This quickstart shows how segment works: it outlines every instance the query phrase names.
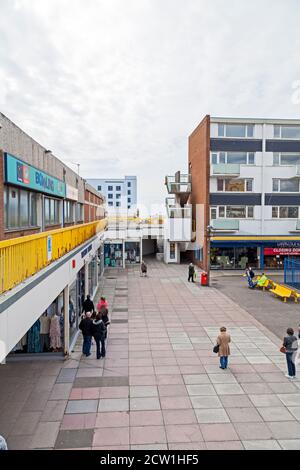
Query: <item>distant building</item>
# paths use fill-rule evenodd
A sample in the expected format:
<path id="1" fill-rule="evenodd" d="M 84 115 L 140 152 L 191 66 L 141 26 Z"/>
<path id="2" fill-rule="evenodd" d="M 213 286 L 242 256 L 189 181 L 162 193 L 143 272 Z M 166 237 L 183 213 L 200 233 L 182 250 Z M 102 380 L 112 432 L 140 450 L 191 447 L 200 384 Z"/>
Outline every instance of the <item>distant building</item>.
<path id="1" fill-rule="evenodd" d="M 116 210 L 125 211 L 129 210 L 137 204 L 137 176 L 126 176 L 122 179 L 87 179 L 87 182 L 92 186 L 99 192 L 105 196 L 107 204 L 108 211 Z"/>

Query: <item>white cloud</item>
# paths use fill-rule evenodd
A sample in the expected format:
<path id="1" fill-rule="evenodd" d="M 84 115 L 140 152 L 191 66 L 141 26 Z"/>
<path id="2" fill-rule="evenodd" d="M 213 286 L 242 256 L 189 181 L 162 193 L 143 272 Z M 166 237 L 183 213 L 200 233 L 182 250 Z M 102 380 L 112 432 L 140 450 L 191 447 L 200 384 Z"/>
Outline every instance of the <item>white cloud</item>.
<path id="1" fill-rule="evenodd" d="M 300 40 L 298 32 L 300 5 L 297 0 L 254 0 L 250 3 L 242 0 L 76 0 L 0 0 L 0 109 L 37 140 L 50 149 L 61 159 L 80 162 L 83 176 L 116 177 L 125 174 L 137 174 L 139 182 L 139 195 L 142 203 L 160 202 L 166 196 L 163 184 L 164 175 L 187 167 L 187 137 L 205 114 L 239 116 L 280 117 L 299 117 L 300 105 L 293 97 L 293 83 L 300 79 L 299 53 Z"/>

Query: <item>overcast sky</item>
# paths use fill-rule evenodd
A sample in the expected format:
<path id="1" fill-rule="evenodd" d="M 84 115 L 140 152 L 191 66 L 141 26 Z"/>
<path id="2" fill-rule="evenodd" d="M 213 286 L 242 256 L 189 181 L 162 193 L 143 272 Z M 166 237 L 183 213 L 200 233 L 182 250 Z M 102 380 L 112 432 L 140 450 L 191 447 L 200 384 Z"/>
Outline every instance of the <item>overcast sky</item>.
<path id="1" fill-rule="evenodd" d="M 121 177 L 125 174 L 138 176 L 139 202 L 146 204 L 163 202 L 165 195 L 164 176 L 187 168 L 187 138 L 205 114 L 220 116 L 279 117 L 300 117 L 300 37 L 299 32 L 300 0 L 4 0 L 0 0 L 0 110 L 24 130 L 65 162 L 80 162 L 82 177 Z"/>

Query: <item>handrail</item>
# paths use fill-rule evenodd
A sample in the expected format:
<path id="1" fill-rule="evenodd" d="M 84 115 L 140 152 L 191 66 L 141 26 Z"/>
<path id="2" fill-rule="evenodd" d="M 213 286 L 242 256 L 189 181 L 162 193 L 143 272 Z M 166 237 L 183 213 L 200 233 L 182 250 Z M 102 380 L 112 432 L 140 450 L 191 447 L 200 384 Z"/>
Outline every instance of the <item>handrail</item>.
<path id="1" fill-rule="evenodd" d="M 6 240 L 0 242 L 0 294 L 1 294 L 11 289 L 42 269 L 83 243 L 88 240 L 107 227 L 107 218 L 93 222 L 54 230 L 17 238 Z M 52 244 L 51 257 L 50 261 L 48 258 L 48 251 L 47 244 L 49 235 L 51 238 Z"/>

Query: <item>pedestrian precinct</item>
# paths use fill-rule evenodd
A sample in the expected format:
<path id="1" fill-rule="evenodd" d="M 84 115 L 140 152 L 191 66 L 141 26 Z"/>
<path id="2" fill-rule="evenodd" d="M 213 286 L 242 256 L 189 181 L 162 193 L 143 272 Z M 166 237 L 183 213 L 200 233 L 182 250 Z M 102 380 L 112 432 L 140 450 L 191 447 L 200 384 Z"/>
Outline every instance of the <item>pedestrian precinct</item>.
<path id="1" fill-rule="evenodd" d="M 94 304 L 91 299 L 89 294 L 87 297 L 85 301 L 84 299 L 82 311 L 84 313 L 91 312 L 92 315 L 95 311 Z"/>
<path id="2" fill-rule="evenodd" d="M 298 343 L 297 338 L 294 334 L 294 332 L 293 328 L 288 328 L 286 332 L 287 336 L 284 337 L 283 342 L 283 348 L 285 348 L 286 359 L 287 363 L 288 374 L 285 376 L 291 379 L 295 379 L 296 377 L 296 359 L 298 347 Z"/>
<path id="3" fill-rule="evenodd" d="M 218 355 L 220 358 L 220 368 L 223 369 L 227 369 L 228 365 L 228 357 L 230 354 L 230 350 L 229 343 L 231 342 L 231 338 L 227 330 L 224 326 L 220 328 L 220 333 L 217 338 L 217 345 L 219 345 L 219 348 Z"/>
<path id="4" fill-rule="evenodd" d="M 91 355 L 90 349 L 91 351 L 92 335 L 92 325 L 93 323 L 91 317 L 91 312 L 86 312 L 86 313 L 83 317 L 79 325 L 79 328 L 82 332 L 83 338 L 83 342 L 82 353 L 87 357 Z"/>
<path id="5" fill-rule="evenodd" d="M 92 333 L 96 343 L 96 355 L 97 359 L 104 358 L 106 353 L 105 348 L 105 334 L 107 329 L 102 317 L 102 313 L 98 312 L 95 319 L 92 322 Z"/>
<path id="6" fill-rule="evenodd" d="M 193 264 L 194 263 L 190 263 L 188 269 L 188 281 L 189 283 L 191 279 L 194 284 L 194 280 L 195 268 Z"/>

